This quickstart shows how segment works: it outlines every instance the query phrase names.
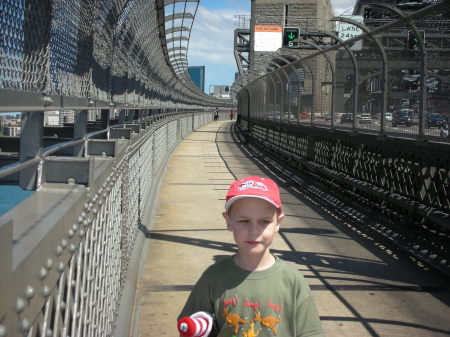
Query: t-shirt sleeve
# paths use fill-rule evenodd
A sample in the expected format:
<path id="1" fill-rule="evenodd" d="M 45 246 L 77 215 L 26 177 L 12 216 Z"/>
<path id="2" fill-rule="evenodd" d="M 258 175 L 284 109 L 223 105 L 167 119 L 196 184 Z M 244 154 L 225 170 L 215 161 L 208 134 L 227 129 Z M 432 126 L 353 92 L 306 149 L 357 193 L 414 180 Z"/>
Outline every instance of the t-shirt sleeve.
<path id="1" fill-rule="evenodd" d="M 319 316 L 317 312 L 316 306 L 310 289 L 306 282 L 307 281 L 302 280 L 300 288 L 297 294 L 297 303 L 296 320 L 297 324 L 296 331 L 296 337 L 324 337 Z"/>
<path id="2" fill-rule="evenodd" d="M 199 311 L 204 311 L 210 313 L 214 312 L 213 304 L 211 300 L 210 291 L 210 279 L 207 275 L 207 271 L 206 270 L 195 285 L 188 298 L 178 318 L 179 319 L 183 317 L 189 316 Z"/>

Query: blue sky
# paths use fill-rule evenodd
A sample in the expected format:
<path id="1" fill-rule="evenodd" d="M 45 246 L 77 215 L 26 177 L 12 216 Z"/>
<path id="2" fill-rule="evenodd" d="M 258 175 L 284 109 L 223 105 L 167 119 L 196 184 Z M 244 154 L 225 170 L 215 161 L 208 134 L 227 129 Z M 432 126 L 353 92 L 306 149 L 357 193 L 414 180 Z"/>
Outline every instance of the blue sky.
<path id="1" fill-rule="evenodd" d="M 205 66 L 205 91 L 208 92 L 209 85 L 231 85 L 234 80 L 234 75 L 237 69 L 233 51 L 234 35 L 235 24 L 239 20 L 234 16 L 239 15 L 250 15 L 250 0 L 200 0 L 199 6 L 192 30 L 189 44 L 188 57 L 189 66 Z M 331 0 L 335 14 L 338 15 L 353 7 L 355 0 Z M 351 15 L 351 11 L 346 13 Z"/>

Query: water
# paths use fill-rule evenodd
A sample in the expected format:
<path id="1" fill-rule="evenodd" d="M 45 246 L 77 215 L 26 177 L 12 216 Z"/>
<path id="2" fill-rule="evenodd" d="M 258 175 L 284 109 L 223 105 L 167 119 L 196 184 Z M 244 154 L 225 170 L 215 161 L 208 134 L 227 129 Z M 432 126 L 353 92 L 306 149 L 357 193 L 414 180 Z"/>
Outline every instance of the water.
<path id="1" fill-rule="evenodd" d="M 30 196 L 36 191 L 27 191 L 22 189 L 18 186 L 4 185 L 0 185 L 0 216 L 1 216 L 13 208 L 21 202 Z"/>

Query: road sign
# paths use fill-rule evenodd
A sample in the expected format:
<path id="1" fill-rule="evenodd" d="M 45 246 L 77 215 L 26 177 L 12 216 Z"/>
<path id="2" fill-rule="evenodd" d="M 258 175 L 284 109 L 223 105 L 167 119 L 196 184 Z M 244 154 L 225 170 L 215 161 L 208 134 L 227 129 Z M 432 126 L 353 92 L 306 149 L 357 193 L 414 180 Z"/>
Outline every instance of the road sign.
<path id="1" fill-rule="evenodd" d="M 282 26 L 270 25 L 255 25 L 254 27 L 255 35 L 254 51 L 276 51 L 282 47 L 282 33 L 283 31 Z"/>
<path id="2" fill-rule="evenodd" d="M 338 35 L 340 39 L 344 40 L 344 41 L 355 37 L 360 35 L 364 32 L 363 31 L 355 25 L 340 21 L 338 25 Z M 353 44 L 354 45 L 350 48 L 353 50 L 361 50 L 363 45 L 362 40 L 360 40 Z M 363 16 L 345 16 L 348 18 L 358 22 L 361 23 L 364 21 Z"/>
<path id="3" fill-rule="evenodd" d="M 285 27 L 283 33 L 283 47 L 293 48 L 298 46 L 298 42 L 296 41 L 299 37 L 299 28 L 297 27 Z"/>

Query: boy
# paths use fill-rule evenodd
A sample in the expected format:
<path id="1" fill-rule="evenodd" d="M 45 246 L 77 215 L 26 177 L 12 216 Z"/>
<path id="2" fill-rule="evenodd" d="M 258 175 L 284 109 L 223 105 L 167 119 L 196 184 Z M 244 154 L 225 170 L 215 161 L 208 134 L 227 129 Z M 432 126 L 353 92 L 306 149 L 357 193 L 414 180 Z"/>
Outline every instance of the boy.
<path id="1" fill-rule="evenodd" d="M 272 180 L 255 176 L 251 176 L 231 183 L 226 198 L 224 217 L 228 230 L 232 232 L 238 249 L 236 254 L 209 267 L 197 282 L 179 317 L 188 316 L 201 310 L 213 314 L 217 321 L 219 329 L 218 336 L 236 337 L 240 336 L 249 337 L 253 336 L 308 337 L 323 336 L 318 315 L 309 287 L 301 274 L 296 270 L 270 253 L 270 247 L 284 217 L 278 187 Z"/>

